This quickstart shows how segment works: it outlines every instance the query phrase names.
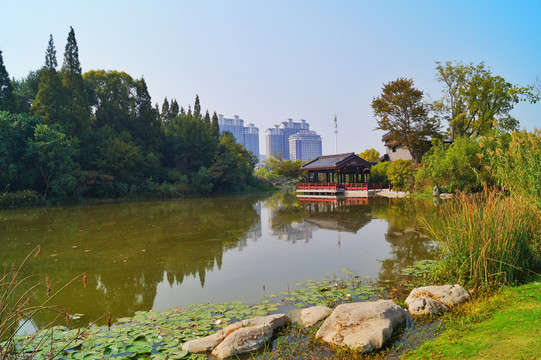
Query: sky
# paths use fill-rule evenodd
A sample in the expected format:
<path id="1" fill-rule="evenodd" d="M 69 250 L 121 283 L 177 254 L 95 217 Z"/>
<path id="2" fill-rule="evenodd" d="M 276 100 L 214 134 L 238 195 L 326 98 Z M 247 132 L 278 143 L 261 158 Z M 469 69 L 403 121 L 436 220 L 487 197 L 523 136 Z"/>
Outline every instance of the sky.
<path id="1" fill-rule="evenodd" d="M 384 84 L 402 77 L 413 79 L 416 88 L 423 90 L 429 101 L 441 98 L 442 85 L 436 81 L 435 61 L 455 61 L 470 63 L 484 62 L 496 74 L 514 84 L 527 85 L 541 77 L 541 1 L 338 1 L 245 0 L 211 1 L 202 0 L 186 1 L 163 0 L 159 1 L 116 0 L 70 1 L 30 1 L 1 0 L 0 48 L 9 75 L 18 79 L 43 66 L 49 34 L 53 34 L 60 66 L 70 26 L 74 27 L 83 71 L 100 69 L 125 71 L 135 78 L 145 78 L 154 103 L 162 104 L 165 97 L 174 98 L 185 108 L 193 104 L 196 94 L 200 96 L 202 109 L 232 117 L 237 114 L 247 123 L 253 123 L 260 129 L 260 153 L 265 153 L 265 130 L 290 118 L 296 121 L 304 118 L 323 139 L 323 154 L 335 153 L 334 116 L 338 119 L 338 153 L 359 152 L 372 147 L 383 153 L 382 130 L 374 130 L 377 125 L 371 106 L 372 99 L 380 94 Z M 519 103 L 511 113 L 525 129 L 541 128 L 541 104 Z"/>

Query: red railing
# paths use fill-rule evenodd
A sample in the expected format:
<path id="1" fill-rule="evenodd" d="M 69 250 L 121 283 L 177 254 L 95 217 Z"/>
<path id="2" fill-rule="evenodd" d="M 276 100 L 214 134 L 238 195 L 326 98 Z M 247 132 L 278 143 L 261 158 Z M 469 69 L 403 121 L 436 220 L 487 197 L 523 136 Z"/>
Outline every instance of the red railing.
<path id="1" fill-rule="evenodd" d="M 297 185 L 297 189 L 305 190 L 318 189 L 338 189 L 339 187 L 337 183 L 325 182 L 320 182 L 316 183 L 298 183 Z"/>
<path id="2" fill-rule="evenodd" d="M 382 190 L 382 184 L 380 183 L 344 183 L 346 184 L 343 184 L 345 190 L 357 190 L 361 191 L 376 190 Z"/>
<path id="3" fill-rule="evenodd" d="M 371 190 L 382 190 L 382 183 L 344 183 L 340 184 L 332 182 L 319 182 L 317 183 L 297 183 L 297 189 L 304 190 L 317 190 L 338 189 L 366 191 Z"/>

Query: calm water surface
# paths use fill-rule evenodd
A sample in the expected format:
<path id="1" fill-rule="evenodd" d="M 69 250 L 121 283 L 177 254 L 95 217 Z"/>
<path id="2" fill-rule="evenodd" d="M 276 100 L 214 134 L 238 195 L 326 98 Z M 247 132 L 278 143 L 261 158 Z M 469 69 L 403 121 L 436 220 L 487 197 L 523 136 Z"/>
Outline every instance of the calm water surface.
<path id="1" fill-rule="evenodd" d="M 36 281 L 49 277 L 53 285 L 53 291 L 78 275 L 87 273 L 87 285 L 78 279 L 54 299 L 54 303 L 71 313 L 85 314 L 81 322 L 89 322 L 109 312 L 115 318 L 132 315 L 137 310 L 163 310 L 195 303 L 230 301 L 258 302 L 261 297 L 295 287 L 295 282 L 324 279 L 346 267 L 363 276 L 371 276 L 376 281 L 395 281 L 403 269 L 418 260 L 433 258 L 434 244 L 421 234 L 419 218 L 432 218 L 437 208 L 432 202 L 404 199 L 375 198 L 346 202 L 299 202 L 292 193 L 280 192 L 270 195 L 198 199 L 73 207 L 28 209 L 0 211 L 0 264 L 7 266 L 19 263 L 37 244 L 42 248 L 37 258 L 31 258 L 24 268 L 22 275 L 38 274 Z M 37 300 L 46 300 L 46 289 L 44 284 L 36 290 Z M 51 318 L 51 314 L 36 318 L 38 327 Z"/>

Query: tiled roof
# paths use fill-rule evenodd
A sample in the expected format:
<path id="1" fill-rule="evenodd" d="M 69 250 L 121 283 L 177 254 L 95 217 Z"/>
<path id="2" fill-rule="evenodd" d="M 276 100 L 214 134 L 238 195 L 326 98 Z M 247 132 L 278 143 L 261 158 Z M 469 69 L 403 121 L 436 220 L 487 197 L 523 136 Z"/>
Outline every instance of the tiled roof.
<path id="1" fill-rule="evenodd" d="M 353 159 L 357 159 L 369 166 L 373 164 L 359 157 L 352 152 L 350 153 L 338 154 L 321 156 L 305 164 L 301 168 L 302 170 L 321 169 L 329 169 L 336 168 Z"/>

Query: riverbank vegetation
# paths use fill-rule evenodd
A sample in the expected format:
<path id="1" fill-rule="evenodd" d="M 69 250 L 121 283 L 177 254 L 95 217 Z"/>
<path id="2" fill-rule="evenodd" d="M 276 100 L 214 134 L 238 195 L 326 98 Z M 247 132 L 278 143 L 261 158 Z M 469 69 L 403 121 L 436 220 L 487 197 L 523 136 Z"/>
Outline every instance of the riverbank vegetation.
<path id="1" fill-rule="evenodd" d="M 165 98 L 162 105 L 153 104 L 144 78 L 137 79 L 124 72 L 118 71 L 92 70 L 82 73 L 74 31 L 71 27 L 68 37 L 62 67 L 57 69 L 56 49 L 51 35 L 47 49 L 44 66 L 20 80 L 10 79 L 0 54 L 0 206 L 15 206 L 63 202 L 67 199 L 133 197 L 171 198 L 184 196 L 217 194 L 266 187 L 252 173 L 258 159 L 227 134 L 220 135 L 217 115 L 203 111 L 197 94 L 194 104 L 186 109 L 175 100 Z"/>

